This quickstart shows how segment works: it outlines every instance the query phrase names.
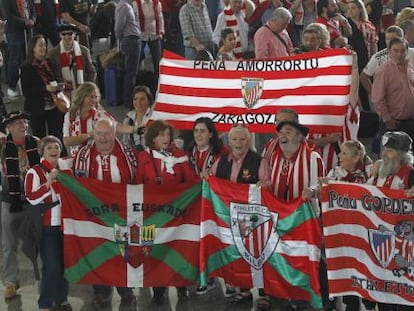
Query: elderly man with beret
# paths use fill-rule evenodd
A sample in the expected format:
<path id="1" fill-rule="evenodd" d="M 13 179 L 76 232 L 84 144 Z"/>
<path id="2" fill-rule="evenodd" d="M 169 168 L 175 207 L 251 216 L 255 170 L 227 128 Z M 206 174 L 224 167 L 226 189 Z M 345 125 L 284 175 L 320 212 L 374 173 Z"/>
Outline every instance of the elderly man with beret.
<path id="1" fill-rule="evenodd" d="M 29 115 L 20 111 L 10 112 L 4 119 L 3 124 L 9 133 L 5 139 L 1 141 L 1 162 L 2 193 L 1 216 L 2 238 L 3 268 L 3 282 L 5 286 L 5 298 L 9 299 L 16 296 L 16 291 L 20 286 L 18 263 L 17 258 L 18 236 L 18 229 L 23 217 L 22 212 L 26 203 L 23 186 L 26 173 L 32 166 L 40 162 L 40 158 L 37 150 L 38 138 L 28 134 L 28 121 Z"/>

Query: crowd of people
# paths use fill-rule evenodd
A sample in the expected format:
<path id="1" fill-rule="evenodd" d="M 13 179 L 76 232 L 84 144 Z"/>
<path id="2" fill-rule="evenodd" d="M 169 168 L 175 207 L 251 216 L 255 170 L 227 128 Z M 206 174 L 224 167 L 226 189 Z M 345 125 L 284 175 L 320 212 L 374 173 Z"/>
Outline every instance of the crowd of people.
<path id="1" fill-rule="evenodd" d="M 96 84 L 96 69 L 91 56 L 92 41 L 90 37 L 89 18 L 97 11 L 97 5 L 87 0 L 73 1 L 68 0 L 52 1 L 11 0 L 3 2 L 2 13 L 6 24 L 5 39 L 7 46 L 5 57 L 7 96 L 11 99 L 19 94 L 19 80 L 24 98 L 24 110 L 5 113 L 2 124 L 6 132 L 1 142 L 2 182 L 2 203 L 1 212 L 4 294 L 6 299 L 12 299 L 21 285 L 17 260 L 18 226 L 23 220 L 24 210 L 42 207 L 42 229 L 39 247 L 42 264 L 40 293 L 38 304 L 39 310 L 72 310 L 68 298 L 68 285 L 63 276 L 63 239 L 59 190 L 56 186 L 57 172 L 63 171 L 81 178 L 91 178 L 116 183 L 141 184 L 172 184 L 197 181 L 214 176 L 237 183 L 247 183 L 265 187 L 280 199 L 290 201 L 302 196 L 319 212 L 320 206 L 318 198 L 321 185 L 328 179 L 408 190 L 414 186 L 412 143 L 414 135 L 414 110 L 411 104 L 414 93 L 414 56 L 411 47 L 414 43 L 414 9 L 398 5 L 400 1 L 395 1 L 392 9 L 380 1 L 353 0 L 338 3 L 334 0 L 263 0 L 228 0 L 223 3 L 211 0 L 163 1 L 141 1 L 121 0 L 115 5 L 113 30 L 124 58 L 123 97 L 124 105 L 132 108 L 121 123 L 101 106 L 101 91 Z M 210 118 L 200 117 L 194 124 L 190 143 L 183 146 L 174 139 L 178 131 L 161 119 L 148 124 L 154 105 L 154 95 L 148 86 L 136 85 L 136 78 L 146 45 L 150 51 L 155 74 L 158 75 L 162 48 L 167 48 L 190 59 L 197 59 L 204 51 L 210 61 L 214 58 L 225 61 L 256 58 L 275 58 L 332 48 L 344 48 L 354 51 L 354 66 L 349 105 L 343 131 L 336 133 L 309 133 L 294 110 L 282 109 L 276 113 L 275 133 L 260 152 L 252 148 L 252 136 L 248 127 L 238 124 L 228 132 L 228 147 L 224 143 Z M 357 130 L 348 125 L 360 106 L 365 110 L 375 110 L 380 119 L 380 160 L 374 163 L 368 157 L 364 145 L 358 141 Z M 93 288 L 93 303 L 98 309 L 110 303 L 111 287 L 97 283 Z M 252 293 L 250 288 L 237 289 L 226 283 L 226 295 L 231 303 L 251 301 Z M 320 281 L 325 310 L 335 310 L 335 302 L 329 299 L 326 269 L 321 269 Z M 275 293 L 259 289 L 257 310 L 270 310 Z M 136 298 L 131 288 L 117 287 L 122 306 L 136 305 Z M 160 305 L 164 302 L 165 288 L 156 286 L 153 290 L 153 304 Z M 357 310 L 360 302 L 357 296 L 342 297 L 348 310 Z M 307 301 L 292 300 L 288 305 L 288 310 L 306 310 Z M 203 295 L 216 287 L 213 278 L 207 284 L 197 288 L 196 295 Z M 61 110 L 55 100 L 62 94 L 71 103 L 68 111 Z M 408 306 L 389 305 L 378 303 L 378 310 L 410 310 Z M 178 299 L 189 300 L 188 288 L 177 287 Z M 377 302 L 361 300 L 367 310 L 375 310 Z M 322 258 L 320 267 L 326 267 Z"/>

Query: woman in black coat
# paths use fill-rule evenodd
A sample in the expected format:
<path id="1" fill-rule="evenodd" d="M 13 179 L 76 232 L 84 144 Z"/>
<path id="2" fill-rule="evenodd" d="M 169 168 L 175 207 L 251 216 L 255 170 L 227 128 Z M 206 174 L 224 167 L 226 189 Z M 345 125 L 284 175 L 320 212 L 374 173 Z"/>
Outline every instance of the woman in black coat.
<path id="1" fill-rule="evenodd" d="M 25 98 L 24 110 L 30 113 L 30 126 L 34 135 L 41 138 L 47 135 L 53 135 L 62 140 L 63 113 L 57 109 L 53 102 L 52 95 L 59 91 L 59 86 L 56 81 L 56 76 L 49 61 L 45 57 L 47 44 L 45 38 L 41 35 L 35 35 L 29 40 L 28 47 L 28 53 L 26 61 L 21 68 L 21 82 L 23 94 Z"/>

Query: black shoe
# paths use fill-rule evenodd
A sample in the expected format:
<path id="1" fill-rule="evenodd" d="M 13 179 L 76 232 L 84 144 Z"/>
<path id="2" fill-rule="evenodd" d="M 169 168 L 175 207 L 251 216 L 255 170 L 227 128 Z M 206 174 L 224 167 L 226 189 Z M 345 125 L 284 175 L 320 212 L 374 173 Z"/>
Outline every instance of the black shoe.
<path id="1" fill-rule="evenodd" d="M 189 291 L 188 291 L 186 287 L 179 287 L 177 288 L 178 300 L 181 301 L 188 301 L 190 297 Z"/>
<path id="2" fill-rule="evenodd" d="M 135 295 L 131 293 L 123 297 L 121 297 L 121 302 L 120 306 L 125 307 L 132 307 L 137 305 L 137 300 Z"/>
<path id="3" fill-rule="evenodd" d="M 153 296 L 151 303 L 159 306 L 163 305 L 164 301 L 164 295 L 160 296 Z"/>

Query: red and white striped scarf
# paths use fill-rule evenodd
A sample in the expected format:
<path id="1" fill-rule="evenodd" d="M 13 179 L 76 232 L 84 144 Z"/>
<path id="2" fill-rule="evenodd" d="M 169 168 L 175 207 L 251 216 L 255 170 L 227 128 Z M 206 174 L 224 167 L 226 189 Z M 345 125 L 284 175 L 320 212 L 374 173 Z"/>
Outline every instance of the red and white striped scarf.
<path id="1" fill-rule="evenodd" d="M 34 5 L 37 18 L 38 17 L 42 15 L 41 13 L 42 13 L 41 9 L 42 7 L 41 0 L 34 0 Z M 57 21 L 60 21 L 59 1 L 57 0 L 53 0 L 55 9 L 55 16 Z"/>
<path id="2" fill-rule="evenodd" d="M 62 74 L 63 79 L 67 81 L 72 81 L 75 89 L 79 85 L 84 83 L 83 71 L 84 67 L 83 60 L 79 43 L 76 41 L 73 42 L 73 48 L 74 60 L 73 58 L 72 51 L 69 52 L 65 51 L 62 40 L 60 43 L 60 62 Z M 76 78 L 75 80 L 71 68 L 74 63 L 76 63 Z"/>
<path id="3" fill-rule="evenodd" d="M 121 144 L 118 139 L 115 139 L 115 144 L 112 152 L 105 161 L 108 161 L 107 165 L 104 165 L 102 157 L 96 151 L 95 143 L 93 142 L 81 148 L 75 158 L 74 163 L 74 168 L 76 176 L 93 178 L 110 182 L 119 183 L 133 183 L 137 164 L 136 158 L 131 149 L 127 146 Z M 105 169 L 107 167 L 107 172 Z"/>
<path id="4" fill-rule="evenodd" d="M 300 147 L 297 153 L 296 158 L 291 160 L 287 179 L 285 183 L 280 181 L 282 180 L 281 176 L 284 160 L 284 158 L 280 146 L 278 145 L 270 160 L 271 170 L 271 189 L 276 196 L 281 190 L 287 191 L 287 200 L 292 200 L 301 196 L 304 188 L 312 185 L 316 185 L 318 177 L 324 176 L 324 167 L 323 162 L 319 154 L 313 151 L 308 146 L 305 141 Z"/>
<path id="5" fill-rule="evenodd" d="M 368 52 L 368 58 L 371 58 L 377 51 L 377 46 L 378 38 L 376 28 L 372 23 L 371 21 L 368 21 L 360 23 L 359 28 L 365 40 L 365 44 L 367 48 Z"/>
<path id="6" fill-rule="evenodd" d="M 236 38 L 236 42 L 235 47 L 233 50 L 234 56 L 235 54 L 236 59 L 241 59 L 242 57 L 241 43 L 240 32 L 240 28 L 238 24 L 238 21 L 234 13 L 231 9 L 227 8 L 228 9 L 224 9 L 223 13 L 225 18 L 226 28 L 230 28 L 234 31 Z M 243 15 L 241 16 L 245 16 L 243 12 L 239 13 Z"/>
<path id="7" fill-rule="evenodd" d="M 141 32 L 145 32 L 145 15 L 143 11 L 142 4 L 141 0 L 135 0 L 135 4 L 133 4 L 133 7 L 136 12 L 137 16 L 139 17 L 139 21 L 140 27 Z M 152 2 L 153 6 L 154 14 L 156 29 L 156 34 L 159 35 L 160 33 L 160 23 L 159 4 L 159 0 L 153 0 Z"/>

